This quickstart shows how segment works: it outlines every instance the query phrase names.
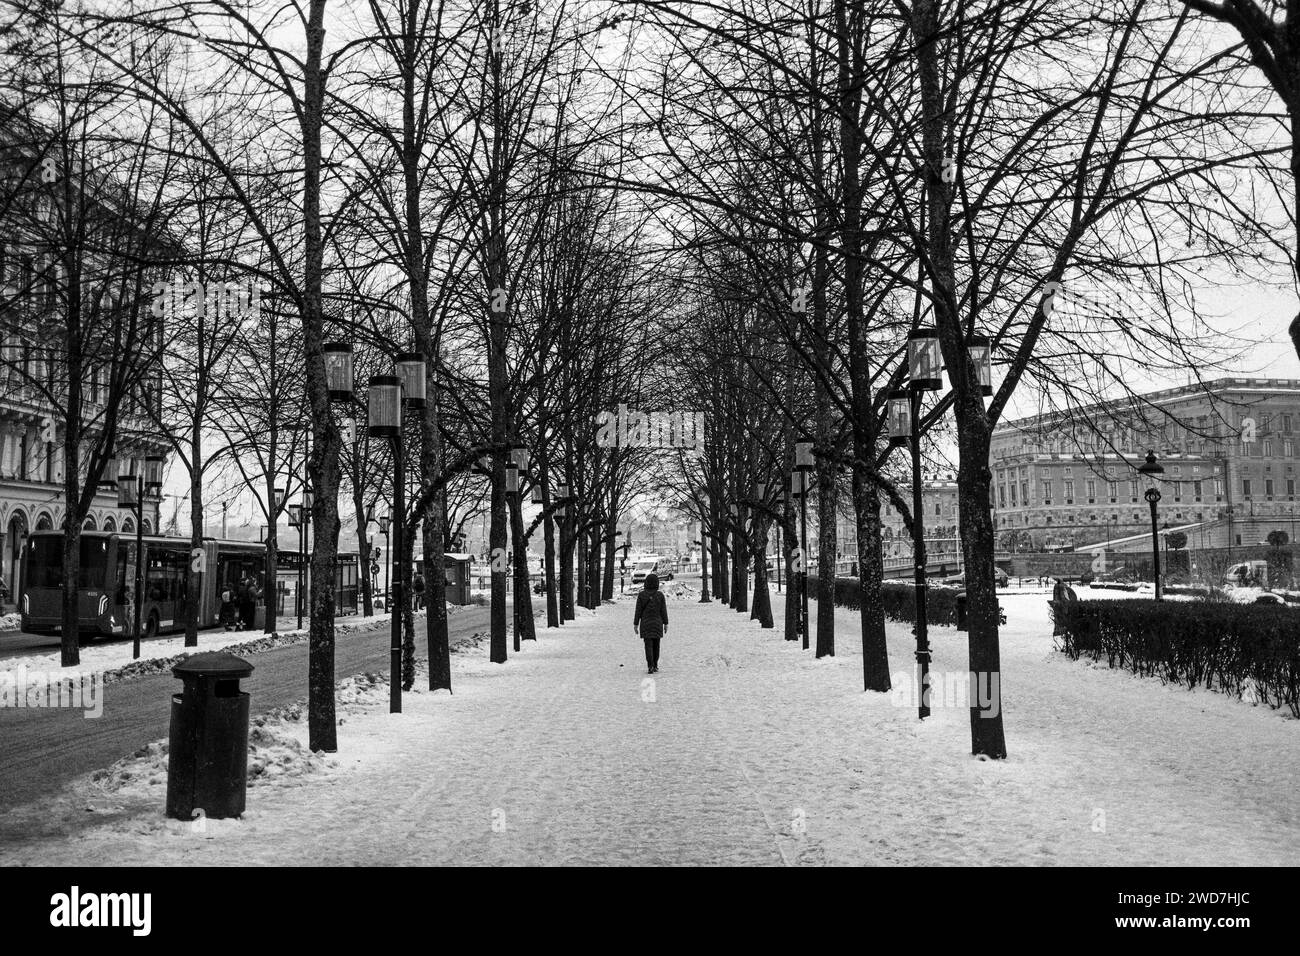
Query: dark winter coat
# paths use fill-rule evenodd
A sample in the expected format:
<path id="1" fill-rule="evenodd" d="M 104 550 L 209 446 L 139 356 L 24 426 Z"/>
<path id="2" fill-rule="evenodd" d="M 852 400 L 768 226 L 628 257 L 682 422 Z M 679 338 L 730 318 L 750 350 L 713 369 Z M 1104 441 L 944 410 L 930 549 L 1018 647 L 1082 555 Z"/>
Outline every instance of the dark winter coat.
<path id="1" fill-rule="evenodd" d="M 638 595 L 635 609 L 634 626 L 639 626 L 639 633 L 642 640 L 661 639 L 668 621 L 666 598 L 660 590 L 646 589 Z"/>

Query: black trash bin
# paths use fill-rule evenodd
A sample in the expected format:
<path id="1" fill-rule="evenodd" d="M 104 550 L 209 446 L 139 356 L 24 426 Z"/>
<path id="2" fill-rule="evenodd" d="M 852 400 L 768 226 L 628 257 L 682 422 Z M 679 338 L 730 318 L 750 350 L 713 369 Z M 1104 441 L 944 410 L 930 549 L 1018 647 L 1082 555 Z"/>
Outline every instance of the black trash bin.
<path id="1" fill-rule="evenodd" d="M 956 630 L 961 631 L 967 631 L 967 596 L 965 590 L 958 592 L 955 598 L 956 616 Z"/>
<path id="2" fill-rule="evenodd" d="M 190 821 L 197 811 L 210 818 L 240 817 L 245 808 L 250 697 L 240 689 L 240 680 L 251 675 L 254 666 L 241 658 L 220 651 L 193 655 L 172 668 L 173 674 L 183 681 L 183 692 L 172 697 L 168 769 L 167 816 Z"/>

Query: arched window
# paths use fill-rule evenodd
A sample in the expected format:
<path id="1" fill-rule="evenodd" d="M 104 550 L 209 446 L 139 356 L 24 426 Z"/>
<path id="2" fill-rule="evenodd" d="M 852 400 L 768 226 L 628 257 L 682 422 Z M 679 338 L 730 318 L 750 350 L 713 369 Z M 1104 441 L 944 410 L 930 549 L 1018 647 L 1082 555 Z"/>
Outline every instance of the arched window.
<path id="1" fill-rule="evenodd" d="M 96 522 L 93 515 L 88 515 L 83 524 L 83 530 L 93 531 L 97 529 Z"/>
<path id="2" fill-rule="evenodd" d="M 150 519 L 146 518 L 142 520 L 142 526 L 144 534 L 152 534 L 152 527 Z"/>
<path id="3" fill-rule="evenodd" d="M 37 517 L 36 530 L 51 530 L 54 528 L 52 517 L 49 512 L 43 512 Z"/>
<path id="4" fill-rule="evenodd" d="M 132 517 L 128 516 L 122 520 L 121 530 L 124 532 L 134 532 L 134 522 Z"/>
<path id="5" fill-rule="evenodd" d="M 104 518 L 103 531 L 110 532 L 116 531 L 116 523 L 113 517 L 111 515 Z"/>

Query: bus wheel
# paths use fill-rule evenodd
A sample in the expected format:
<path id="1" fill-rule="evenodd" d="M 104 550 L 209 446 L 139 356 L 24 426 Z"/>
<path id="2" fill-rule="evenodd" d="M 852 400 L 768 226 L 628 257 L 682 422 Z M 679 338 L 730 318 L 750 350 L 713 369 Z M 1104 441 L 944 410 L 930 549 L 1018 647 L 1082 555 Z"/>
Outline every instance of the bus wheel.
<path id="1" fill-rule="evenodd" d="M 150 614 L 147 623 L 146 630 L 144 635 L 145 639 L 152 639 L 158 636 L 159 628 L 159 619 L 157 613 L 155 612 Z"/>

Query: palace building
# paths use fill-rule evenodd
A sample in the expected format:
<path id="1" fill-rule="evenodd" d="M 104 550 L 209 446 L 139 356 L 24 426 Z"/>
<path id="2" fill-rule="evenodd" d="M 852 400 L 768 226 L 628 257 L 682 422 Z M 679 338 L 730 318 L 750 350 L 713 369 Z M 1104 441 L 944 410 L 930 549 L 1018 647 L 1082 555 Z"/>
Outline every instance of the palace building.
<path id="1" fill-rule="evenodd" d="M 1294 542 L 1293 526 L 1297 519 L 1297 445 L 1300 441 L 1300 380 L 1224 378 L 1199 384 L 1161 390 L 1132 398 L 1007 422 L 996 428 L 992 441 L 993 503 L 999 546 L 1008 550 L 1066 550 L 1117 543 L 1150 532 L 1150 510 L 1144 496 L 1148 481 L 1136 471 L 1150 449 L 1164 470 L 1159 483 L 1158 527 L 1186 532 L 1190 546 L 1204 548 L 1259 544 L 1273 530 L 1282 530 Z M 1133 548 L 1150 547 L 1139 538 Z"/>

